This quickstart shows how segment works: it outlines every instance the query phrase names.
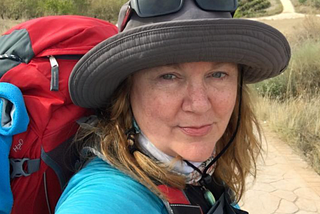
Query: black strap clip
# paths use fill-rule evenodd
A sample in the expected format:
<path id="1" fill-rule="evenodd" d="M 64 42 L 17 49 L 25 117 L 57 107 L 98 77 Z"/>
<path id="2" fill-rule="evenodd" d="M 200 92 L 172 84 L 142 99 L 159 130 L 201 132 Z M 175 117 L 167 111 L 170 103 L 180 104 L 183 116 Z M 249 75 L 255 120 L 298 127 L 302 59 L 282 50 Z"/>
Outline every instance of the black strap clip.
<path id="1" fill-rule="evenodd" d="M 11 168 L 11 172 L 10 176 L 11 180 L 17 177 L 25 176 L 25 177 L 29 176 L 33 173 L 39 170 L 40 166 L 40 159 L 31 159 L 27 158 L 19 159 L 15 159 L 11 158 L 10 161 Z M 24 168 L 24 164 L 26 163 L 27 165 L 27 169 L 25 172 Z"/>

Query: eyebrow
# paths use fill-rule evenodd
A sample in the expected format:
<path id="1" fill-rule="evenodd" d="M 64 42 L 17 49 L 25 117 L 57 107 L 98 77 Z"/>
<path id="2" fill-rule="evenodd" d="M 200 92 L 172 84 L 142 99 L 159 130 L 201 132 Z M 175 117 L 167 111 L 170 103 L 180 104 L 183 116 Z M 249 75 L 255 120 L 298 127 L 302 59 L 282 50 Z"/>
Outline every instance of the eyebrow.
<path id="1" fill-rule="evenodd" d="M 226 63 L 229 63 L 227 62 L 212 62 L 216 64 L 210 64 L 212 65 L 210 69 L 218 68 L 222 66 Z M 181 65 L 185 63 L 179 63 L 177 64 L 173 64 L 165 65 L 165 67 L 170 67 L 176 69 L 182 69 Z M 187 61 L 186 63 L 188 63 Z"/>

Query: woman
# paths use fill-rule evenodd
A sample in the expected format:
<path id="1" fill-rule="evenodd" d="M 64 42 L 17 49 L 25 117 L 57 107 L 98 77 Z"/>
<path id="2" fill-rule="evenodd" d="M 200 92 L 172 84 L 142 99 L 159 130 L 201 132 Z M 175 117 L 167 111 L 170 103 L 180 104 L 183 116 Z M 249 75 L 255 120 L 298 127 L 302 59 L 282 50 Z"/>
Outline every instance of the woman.
<path id="1" fill-rule="evenodd" d="M 121 8 L 118 23 L 120 33 L 99 44 L 80 60 L 70 77 L 69 86 L 71 98 L 78 106 L 99 109 L 98 118 L 84 125 L 79 134 L 79 141 L 84 141 L 83 147 L 87 154 L 92 156 L 82 169 L 70 181 L 58 203 L 55 213 L 244 213 L 237 205 L 245 189 L 245 179 L 248 174 L 255 174 L 256 158 L 261 150 L 259 126 L 253 113 L 247 84 L 256 82 L 279 75 L 287 67 L 290 57 L 290 48 L 286 39 L 281 33 L 267 25 L 249 20 L 231 19 L 238 3 L 233 0 L 208 1 L 202 0 L 131 0 Z"/>

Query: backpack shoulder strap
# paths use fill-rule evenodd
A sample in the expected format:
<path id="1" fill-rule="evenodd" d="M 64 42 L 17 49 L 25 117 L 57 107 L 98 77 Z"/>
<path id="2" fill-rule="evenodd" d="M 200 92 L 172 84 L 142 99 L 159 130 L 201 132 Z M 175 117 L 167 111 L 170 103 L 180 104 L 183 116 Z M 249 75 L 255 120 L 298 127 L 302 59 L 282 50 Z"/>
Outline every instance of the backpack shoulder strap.
<path id="1" fill-rule="evenodd" d="M 158 188 L 167 198 L 167 200 L 163 200 L 163 204 L 164 203 L 169 214 L 226 214 L 248 214 L 248 212 L 235 208 L 229 203 L 230 201 L 228 194 L 226 191 L 221 194 L 214 204 L 205 211 L 203 209 L 200 205 L 194 203 L 192 204 L 189 199 L 185 191 L 175 188 L 164 185 L 159 185 Z"/>
<path id="2" fill-rule="evenodd" d="M 0 83 L 0 164 L 1 168 L 0 175 L 0 213 L 10 213 L 13 202 L 13 197 L 10 186 L 10 179 L 9 172 L 10 174 L 9 161 L 9 153 L 12 142 L 12 136 L 19 133 L 24 132 L 27 128 L 29 122 L 29 118 L 26 110 L 21 91 L 15 86 L 9 83 Z"/>
<path id="3" fill-rule="evenodd" d="M 16 30 L 10 34 L 6 35 L 6 34 L 1 36 L 0 39 L 0 77 L 1 77 L 8 71 L 21 63 L 29 63 L 30 60 L 34 57 L 34 53 L 32 47 L 30 37 L 28 31 L 25 29 L 18 29 L 20 30 Z"/>
<path id="4" fill-rule="evenodd" d="M 159 185 L 158 188 L 167 198 L 167 200 L 163 200 L 169 214 L 203 214 L 201 207 L 197 205 L 192 205 L 187 197 L 183 191 L 179 189 L 167 186 L 168 185 Z"/>

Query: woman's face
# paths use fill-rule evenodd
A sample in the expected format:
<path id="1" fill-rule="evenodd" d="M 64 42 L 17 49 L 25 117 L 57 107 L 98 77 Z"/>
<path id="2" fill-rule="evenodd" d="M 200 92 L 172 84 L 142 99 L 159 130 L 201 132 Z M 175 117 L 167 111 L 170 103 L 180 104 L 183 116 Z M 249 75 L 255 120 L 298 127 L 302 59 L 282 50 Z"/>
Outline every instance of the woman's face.
<path id="1" fill-rule="evenodd" d="M 133 83 L 130 96 L 133 113 L 136 120 L 141 130 L 146 136 L 158 149 L 167 154 L 174 157 L 179 156 L 186 160 L 193 161 L 204 161 L 210 157 L 214 150 L 216 143 L 222 136 L 225 131 L 234 108 L 237 94 L 238 72 L 237 65 L 232 63 L 202 62 L 193 62 L 168 66 L 164 66 L 147 69 L 136 72 L 133 76 Z"/>

